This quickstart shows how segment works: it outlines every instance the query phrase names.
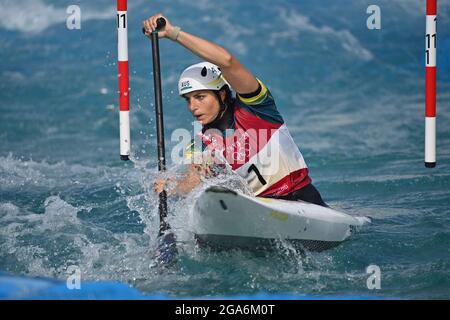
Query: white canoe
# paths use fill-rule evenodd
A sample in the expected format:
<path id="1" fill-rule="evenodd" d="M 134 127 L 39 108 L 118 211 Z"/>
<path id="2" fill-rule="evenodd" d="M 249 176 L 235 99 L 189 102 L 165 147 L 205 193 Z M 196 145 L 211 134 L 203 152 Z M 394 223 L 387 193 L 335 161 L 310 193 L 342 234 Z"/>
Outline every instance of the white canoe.
<path id="1" fill-rule="evenodd" d="M 328 208 L 305 202 L 253 197 L 226 188 L 214 186 L 207 189 L 199 196 L 194 206 L 192 228 L 199 244 L 204 244 L 224 248 L 256 248 L 271 245 L 278 240 L 286 240 L 305 249 L 320 251 L 336 246 L 349 237 L 355 229 L 370 220 L 364 217 L 356 217 Z"/>

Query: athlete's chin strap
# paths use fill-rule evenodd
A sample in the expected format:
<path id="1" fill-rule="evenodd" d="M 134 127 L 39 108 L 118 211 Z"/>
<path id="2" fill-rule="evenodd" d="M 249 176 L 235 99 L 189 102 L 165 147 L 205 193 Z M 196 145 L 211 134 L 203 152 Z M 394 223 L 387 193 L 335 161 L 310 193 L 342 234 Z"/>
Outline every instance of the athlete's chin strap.
<path id="1" fill-rule="evenodd" d="M 227 105 L 225 103 L 222 99 L 220 93 L 220 91 L 213 91 L 217 98 L 219 102 L 220 109 L 216 117 L 212 122 L 208 124 L 208 127 L 212 127 L 218 122 L 221 120 L 227 109 Z"/>
<path id="2" fill-rule="evenodd" d="M 232 100 L 227 103 L 223 101 L 220 95 L 220 91 L 214 91 L 219 103 L 220 109 L 217 115 L 213 121 L 207 125 L 203 126 L 203 131 L 213 128 L 218 129 L 223 132 L 228 129 L 232 128 L 234 121 L 233 111 L 234 109 Z"/>

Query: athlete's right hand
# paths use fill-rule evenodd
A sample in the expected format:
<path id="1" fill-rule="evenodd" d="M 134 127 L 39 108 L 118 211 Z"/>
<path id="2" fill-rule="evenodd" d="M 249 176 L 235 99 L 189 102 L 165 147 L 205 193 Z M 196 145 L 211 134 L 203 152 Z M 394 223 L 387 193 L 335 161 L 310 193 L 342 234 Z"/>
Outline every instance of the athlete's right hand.
<path id="1" fill-rule="evenodd" d="M 156 29 L 157 24 L 156 22 L 158 18 L 163 17 L 166 21 L 166 25 L 162 29 L 158 31 L 158 37 L 161 38 L 167 37 L 167 36 L 173 29 L 173 27 L 169 20 L 164 16 L 160 13 L 159 13 L 155 15 L 154 15 L 143 21 L 143 26 L 145 30 L 145 35 L 150 38 L 151 36 L 152 31 Z"/>

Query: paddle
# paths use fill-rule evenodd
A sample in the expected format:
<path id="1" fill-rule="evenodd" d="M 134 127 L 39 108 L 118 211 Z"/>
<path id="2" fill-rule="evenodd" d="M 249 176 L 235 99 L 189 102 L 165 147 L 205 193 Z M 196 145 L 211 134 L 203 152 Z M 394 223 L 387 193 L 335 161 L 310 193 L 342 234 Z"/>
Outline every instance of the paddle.
<path id="1" fill-rule="evenodd" d="M 161 80 L 159 46 L 158 31 L 166 25 L 166 20 L 161 17 L 157 19 L 157 28 L 151 34 L 152 49 L 153 69 L 154 80 L 155 102 L 156 123 L 157 135 L 158 159 L 158 171 L 166 171 L 165 154 L 164 131 L 163 120 L 162 97 Z M 160 224 L 157 242 L 157 249 L 155 255 L 156 261 L 161 264 L 169 264 L 175 261 L 177 254 L 176 240 L 175 236 L 171 231 L 170 225 L 166 220 L 168 211 L 167 206 L 167 194 L 164 189 L 159 195 L 159 208 Z M 145 30 L 143 27 L 142 31 L 145 35 Z"/>

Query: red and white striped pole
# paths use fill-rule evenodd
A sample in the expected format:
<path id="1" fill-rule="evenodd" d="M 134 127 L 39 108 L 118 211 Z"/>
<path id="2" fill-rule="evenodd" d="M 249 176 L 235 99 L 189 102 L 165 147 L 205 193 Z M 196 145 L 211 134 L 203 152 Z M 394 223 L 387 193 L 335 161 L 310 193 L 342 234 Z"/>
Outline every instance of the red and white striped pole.
<path id="1" fill-rule="evenodd" d="M 129 87 L 128 46 L 127 23 L 127 0 L 117 0 L 117 17 L 118 39 L 118 72 L 119 94 L 120 132 L 120 156 L 121 160 L 129 160 L 130 150 L 130 132 L 129 109 Z"/>
<path id="2" fill-rule="evenodd" d="M 425 87 L 426 91 L 425 96 L 425 166 L 428 168 L 432 168 L 436 166 L 436 41 L 437 43 L 436 29 L 437 0 L 427 0 L 426 7 L 426 26 L 425 49 L 425 62 L 426 70 Z"/>

